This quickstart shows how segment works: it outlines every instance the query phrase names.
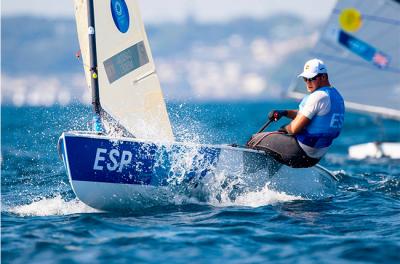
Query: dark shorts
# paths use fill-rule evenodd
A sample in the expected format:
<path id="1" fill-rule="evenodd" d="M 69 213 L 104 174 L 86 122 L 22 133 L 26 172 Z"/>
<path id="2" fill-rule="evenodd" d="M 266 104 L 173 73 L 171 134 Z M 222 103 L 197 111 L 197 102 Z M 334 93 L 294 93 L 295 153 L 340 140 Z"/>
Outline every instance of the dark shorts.
<path id="1" fill-rule="evenodd" d="M 302 168 L 309 167 L 313 166 L 318 163 L 320 159 L 313 158 L 309 157 L 299 145 L 295 137 L 291 135 L 286 134 L 279 132 L 264 132 L 262 133 L 254 134 L 251 139 L 247 144 L 250 148 L 258 150 L 262 150 L 273 157 L 278 161 L 282 163 L 291 167 L 298 168 Z"/>

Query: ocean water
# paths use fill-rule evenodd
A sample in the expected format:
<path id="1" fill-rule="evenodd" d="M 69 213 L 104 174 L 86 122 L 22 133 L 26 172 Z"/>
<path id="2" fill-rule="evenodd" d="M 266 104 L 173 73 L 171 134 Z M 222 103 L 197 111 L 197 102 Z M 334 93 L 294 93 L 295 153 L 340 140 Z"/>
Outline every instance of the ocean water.
<path id="1" fill-rule="evenodd" d="M 340 179 L 337 196 L 322 200 L 307 200 L 267 190 L 243 197 L 236 203 L 214 205 L 194 202 L 183 204 L 178 202 L 162 207 L 154 207 L 123 214 L 101 212 L 86 206 L 75 197 L 56 147 L 58 138 L 64 130 L 84 130 L 90 128 L 91 110 L 89 106 L 73 105 L 66 107 L 35 108 L 31 107 L 18 108 L 1 106 L 1 263 L 268 263 L 400 263 L 400 161 L 387 159 L 358 161 L 347 158 L 348 145 L 375 140 L 400 141 L 400 123 L 356 114 L 347 114 L 344 130 L 324 159 L 320 163 L 335 173 Z M 256 132 L 263 124 L 270 109 L 295 108 L 295 102 L 275 102 L 245 103 L 172 103 L 168 106 L 177 140 L 204 143 L 233 143 L 244 144 L 252 133 Z M 268 129 L 275 129 L 282 125 L 283 120 Z"/>

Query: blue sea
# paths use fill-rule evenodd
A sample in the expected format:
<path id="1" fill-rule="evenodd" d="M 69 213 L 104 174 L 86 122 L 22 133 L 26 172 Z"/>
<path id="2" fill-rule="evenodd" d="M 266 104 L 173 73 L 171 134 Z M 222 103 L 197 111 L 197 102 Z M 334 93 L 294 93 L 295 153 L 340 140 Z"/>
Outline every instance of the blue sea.
<path id="1" fill-rule="evenodd" d="M 194 202 L 142 209 L 126 214 L 101 212 L 88 207 L 76 198 L 70 186 L 66 172 L 57 152 L 57 140 L 63 131 L 90 129 L 91 107 L 81 105 L 72 105 L 64 107 L 1 107 L 1 263 L 269 263 L 400 263 L 400 161 L 387 159 L 351 160 L 346 153 L 349 145 L 376 140 L 400 141 L 400 123 L 358 114 L 347 114 L 343 133 L 335 142 L 330 151 L 320 163 L 333 172 L 340 178 L 337 195 L 321 200 L 310 200 L 284 196 L 272 191 L 256 196 L 250 196 L 238 203 L 215 205 Z M 199 143 L 233 143 L 242 144 L 266 122 L 266 117 L 270 109 L 296 108 L 296 103 L 289 101 L 274 102 L 172 103 L 167 105 L 177 140 L 192 140 Z M 286 122 L 282 120 L 268 129 L 276 129 Z"/>

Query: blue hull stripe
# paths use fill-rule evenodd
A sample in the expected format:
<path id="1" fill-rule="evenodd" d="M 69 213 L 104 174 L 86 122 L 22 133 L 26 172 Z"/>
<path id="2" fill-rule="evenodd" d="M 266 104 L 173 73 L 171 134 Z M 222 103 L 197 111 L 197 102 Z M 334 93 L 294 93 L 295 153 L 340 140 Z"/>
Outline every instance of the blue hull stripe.
<path id="1" fill-rule="evenodd" d="M 134 184 L 160 186 L 168 185 L 168 178 L 172 176 L 177 176 L 182 177 L 186 180 L 203 177 L 214 168 L 221 149 L 205 147 L 198 147 L 195 151 L 196 155 L 192 159 L 192 163 L 188 171 L 187 169 L 184 175 L 174 175 L 172 160 L 177 160 L 181 154 L 193 151 L 193 147 L 189 147 L 180 145 L 172 145 L 171 147 L 159 146 L 151 143 L 147 143 L 124 141 L 112 141 L 105 139 L 88 138 L 69 136 L 64 136 L 66 149 L 65 149 L 72 181 L 84 181 L 125 184 Z"/>

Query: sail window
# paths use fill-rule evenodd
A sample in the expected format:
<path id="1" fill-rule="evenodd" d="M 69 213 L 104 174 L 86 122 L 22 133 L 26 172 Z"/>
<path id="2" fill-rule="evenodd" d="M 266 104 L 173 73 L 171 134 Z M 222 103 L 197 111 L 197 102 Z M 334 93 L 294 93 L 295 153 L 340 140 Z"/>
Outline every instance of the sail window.
<path id="1" fill-rule="evenodd" d="M 108 80 L 112 83 L 138 68 L 148 63 L 149 59 L 146 51 L 145 46 L 143 41 L 142 41 L 124 50 L 108 59 L 104 61 L 104 65 Z"/>

